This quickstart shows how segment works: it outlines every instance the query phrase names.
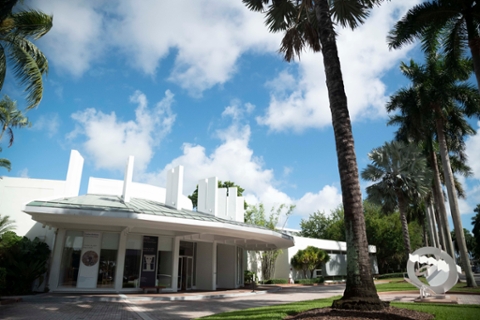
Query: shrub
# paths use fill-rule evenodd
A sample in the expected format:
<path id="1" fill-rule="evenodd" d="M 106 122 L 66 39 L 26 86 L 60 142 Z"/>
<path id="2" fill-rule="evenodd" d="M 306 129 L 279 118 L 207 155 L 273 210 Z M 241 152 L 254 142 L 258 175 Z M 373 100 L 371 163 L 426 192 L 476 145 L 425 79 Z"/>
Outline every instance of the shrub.
<path id="1" fill-rule="evenodd" d="M 400 278 L 404 278 L 404 273 L 391 273 L 387 274 L 379 275 L 375 278 L 379 279 L 383 279 Z"/>
<path id="2" fill-rule="evenodd" d="M 3 234 L 0 238 L 0 264 L 6 271 L 6 276 L 5 287 L 2 292 L 5 294 L 24 294 L 32 292 L 32 285 L 34 280 L 42 277 L 47 270 L 46 263 L 50 255 L 50 250 L 47 244 L 36 238 L 32 241 L 26 237 L 17 236 L 14 232 L 8 231 Z"/>
<path id="3" fill-rule="evenodd" d="M 299 284 L 308 285 L 322 283 L 324 282 L 324 277 L 322 276 L 319 277 L 311 279 L 299 279 L 295 280 L 295 283 Z"/>
<path id="4" fill-rule="evenodd" d="M 255 272 L 249 270 L 245 270 L 244 273 L 244 283 L 247 284 L 251 283 L 255 280 L 258 280 L 258 277 Z"/>
<path id="5" fill-rule="evenodd" d="M 288 280 L 286 279 L 270 279 L 265 281 L 265 284 L 288 284 Z"/>

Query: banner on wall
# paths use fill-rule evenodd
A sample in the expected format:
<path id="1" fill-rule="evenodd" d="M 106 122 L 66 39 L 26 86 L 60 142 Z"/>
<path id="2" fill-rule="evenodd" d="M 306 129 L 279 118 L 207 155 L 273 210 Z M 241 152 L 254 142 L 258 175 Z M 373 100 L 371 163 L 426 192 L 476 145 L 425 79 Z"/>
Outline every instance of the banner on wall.
<path id="1" fill-rule="evenodd" d="M 97 232 L 83 232 L 83 245 L 82 249 L 77 283 L 77 288 L 96 288 L 98 274 L 100 255 L 101 234 Z"/>
<path id="2" fill-rule="evenodd" d="M 142 263 L 141 270 L 140 287 L 151 287 L 155 286 L 156 281 L 156 275 L 155 271 L 157 262 L 158 237 L 144 236 L 143 239 L 143 246 Z"/>

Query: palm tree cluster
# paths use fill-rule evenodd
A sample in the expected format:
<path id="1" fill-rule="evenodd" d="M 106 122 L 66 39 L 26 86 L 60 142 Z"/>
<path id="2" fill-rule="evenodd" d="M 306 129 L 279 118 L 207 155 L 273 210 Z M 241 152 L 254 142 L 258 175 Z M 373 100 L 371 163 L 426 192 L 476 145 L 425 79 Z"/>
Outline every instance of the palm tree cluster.
<path id="1" fill-rule="evenodd" d="M 426 207 L 433 236 L 434 216 L 438 225 L 438 238 L 436 245 L 443 248 L 453 257 L 454 253 L 443 196 L 442 182 L 446 187 L 454 228 L 463 268 L 469 286 L 476 287 L 471 267 L 458 205 L 458 197 L 464 194 L 459 182 L 455 180 L 454 172 L 466 175 L 472 174 L 466 162 L 465 147 L 465 137 L 476 133 L 468 123 L 466 117 L 480 117 L 480 102 L 479 87 L 472 86 L 468 81 L 471 74 L 475 72 L 478 86 L 480 79 L 480 40 L 478 31 L 480 26 L 480 8 L 474 0 L 433 0 L 424 2 L 412 8 L 392 29 L 387 39 L 390 48 L 399 48 L 417 38 L 421 40 L 426 59 L 425 65 L 420 65 L 411 60 L 409 64 L 402 63 L 400 68 L 403 74 L 411 81 L 411 85 L 396 92 L 387 105 L 388 112 L 399 112 L 390 118 L 389 125 L 400 125 L 395 139 L 411 143 L 416 143 L 423 149 L 433 173 L 433 181 Z M 470 56 L 465 58 L 465 48 L 470 46 Z"/>
<path id="2" fill-rule="evenodd" d="M 390 48 L 399 48 L 417 38 L 422 39 L 423 49 L 429 53 L 426 66 L 418 66 L 412 61 L 410 65 L 402 64 L 402 71 L 412 82 L 411 87 L 401 90 L 392 97 L 387 108 L 390 112 L 400 111 L 392 116 L 389 123 L 400 125 L 396 139 L 408 144 L 392 143 L 373 151 L 371 156 L 374 163 L 363 173 L 380 184 L 389 187 L 389 191 L 372 186 L 367 190 L 372 198 L 386 197 L 382 204 L 385 211 L 391 211 L 394 206 L 401 207 L 402 220 L 423 213 L 428 222 L 431 240 L 435 239 L 434 243 L 453 253 L 453 249 L 443 197 L 442 181 L 445 183 L 468 284 L 472 287 L 476 285 L 466 260 L 463 232 L 459 215 L 457 197 L 462 191 L 452 172 L 452 163 L 459 173 L 469 174 L 464 149 L 464 136 L 475 133 L 465 120 L 465 116 L 477 116 L 479 99 L 466 82 L 469 74 L 468 68 L 474 67 L 478 79 L 480 79 L 479 5 L 473 0 L 431 0 L 414 7 L 394 27 L 387 39 Z M 366 20 L 370 10 L 382 0 L 355 0 L 351 1 L 333 0 L 242 0 L 250 10 L 263 13 L 269 32 L 281 32 L 284 36 L 279 49 L 287 62 L 299 57 L 306 48 L 322 53 L 336 146 L 343 201 L 348 259 L 346 289 L 341 300 L 334 302 L 333 307 L 358 309 L 360 305 L 367 305 L 371 308 L 383 309 L 374 286 L 370 271 L 359 178 L 350 119 L 336 42 L 335 24 L 354 29 Z M 473 63 L 461 58 L 468 45 Z M 437 50 L 440 44 L 447 58 L 437 55 Z M 405 242 L 406 251 L 410 250 L 406 237 Z M 437 225 L 440 236 L 432 229 Z M 409 231 L 404 230 L 405 238 Z M 438 157 L 442 166 L 440 171 Z"/>
<path id="3" fill-rule="evenodd" d="M 35 40 L 39 39 L 51 29 L 52 25 L 53 17 L 35 10 L 24 10 L 14 11 L 13 8 L 16 4 L 18 0 L 7 0 L 0 3 L 0 91 L 2 90 L 6 78 L 8 65 L 12 68 L 13 74 L 25 88 L 27 104 L 26 111 L 37 107 L 41 100 L 43 95 L 43 75 L 48 72 L 48 62 L 45 56 L 35 45 L 30 39 Z M 9 138 L 8 145 L 10 148 L 14 140 L 12 128 L 19 128 L 30 126 L 30 123 L 22 111 L 18 110 L 16 102 L 11 100 L 8 96 L 4 96 L 0 103 L 0 142 L 5 132 Z M 0 157 L 0 166 L 10 170 L 11 164 L 9 160 Z"/>

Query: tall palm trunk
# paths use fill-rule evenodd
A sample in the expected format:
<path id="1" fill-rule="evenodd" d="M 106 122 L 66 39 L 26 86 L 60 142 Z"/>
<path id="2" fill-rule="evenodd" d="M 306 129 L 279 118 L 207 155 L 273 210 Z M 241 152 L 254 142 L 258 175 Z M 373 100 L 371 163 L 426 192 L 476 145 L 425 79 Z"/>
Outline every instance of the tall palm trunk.
<path id="1" fill-rule="evenodd" d="M 433 148 L 431 152 L 432 165 L 432 169 L 434 173 L 434 191 L 435 203 L 436 203 L 440 220 L 439 223 L 439 229 L 441 229 L 441 235 L 443 239 L 444 250 L 453 258 L 455 257 L 454 249 L 453 244 L 450 233 L 450 229 L 444 200 L 443 193 L 441 186 L 441 182 L 440 175 L 438 168 L 438 162 L 436 154 Z"/>
<path id="2" fill-rule="evenodd" d="M 404 247 L 407 259 L 410 252 L 411 253 L 410 237 L 409 236 L 408 224 L 406 216 L 407 205 L 406 200 L 402 192 L 398 191 L 396 193 L 397 197 L 401 223 L 403 236 L 404 246 Z"/>
<path id="3" fill-rule="evenodd" d="M 477 286 L 470 266 L 470 262 L 465 240 L 462 223 L 460 217 L 460 215 L 454 182 L 453 175 L 450 164 L 446 140 L 444 133 L 444 126 L 439 105 L 435 104 L 435 110 L 437 114 L 436 119 L 436 123 L 437 135 L 440 148 L 440 152 L 442 160 L 442 164 L 444 173 L 445 183 L 447 190 L 450 207 L 457 243 L 459 249 L 463 267 L 466 276 L 467 286 L 473 287 Z"/>
<path id="4" fill-rule="evenodd" d="M 383 309 L 385 305 L 379 298 L 375 288 L 371 271 L 361 193 L 351 124 L 343 82 L 335 35 L 328 0 L 315 1 L 315 11 L 318 23 L 318 33 L 322 52 L 334 132 L 335 137 L 339 171 L 341 183 L 347 248 L 347 272 L 346 287 L 342 299 L 334 301 L 333 308 L 352 308 Z"/>
<path id="5" fill-rule="evenodd" d="M 431 240 L 432 243 L 434 247 L 440 248 L 439 237 L 438 232 L 436 232 L 436 228 L 437 224 L 435 217 L 434 209 L 432 203 L 430 203 L 427 208 L 427 212 L 429 219 L 429 229 Z"/>

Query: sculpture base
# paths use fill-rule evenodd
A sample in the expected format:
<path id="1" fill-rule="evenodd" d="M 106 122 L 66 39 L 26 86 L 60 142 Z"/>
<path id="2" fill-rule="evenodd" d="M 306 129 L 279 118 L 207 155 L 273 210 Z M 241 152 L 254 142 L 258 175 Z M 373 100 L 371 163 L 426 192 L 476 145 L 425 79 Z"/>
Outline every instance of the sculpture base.
<path id="1" fill-rule="evenodd" d="M 452 297 L 447 295 L 439 295 L 437 296 L 431 296 L 423 298 L 420 297 L 414 300 L 414 302 L 425 303 L 447 304 L 458 304 L 458 300 L 456 297 Z"/>

